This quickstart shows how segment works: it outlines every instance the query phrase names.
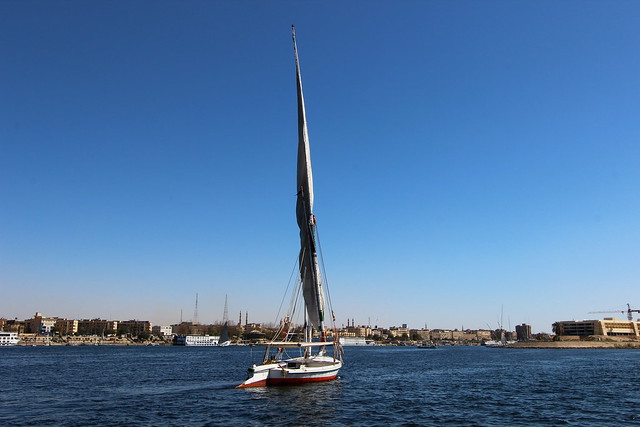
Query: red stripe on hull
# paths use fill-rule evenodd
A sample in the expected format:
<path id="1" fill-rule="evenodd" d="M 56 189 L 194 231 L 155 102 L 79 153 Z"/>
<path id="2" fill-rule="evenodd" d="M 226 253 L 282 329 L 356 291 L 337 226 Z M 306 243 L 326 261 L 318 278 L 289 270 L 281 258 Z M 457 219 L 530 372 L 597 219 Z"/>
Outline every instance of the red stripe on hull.
<path id="1" fill-rule="evenodd" d="M 331 376 L 325 377 L 298 378 L 268 378 L 266 381 L 266 385 L 297 385 L 312 382 L 320 382 L 333 380 L 337 378 L 337 374 Z"/>

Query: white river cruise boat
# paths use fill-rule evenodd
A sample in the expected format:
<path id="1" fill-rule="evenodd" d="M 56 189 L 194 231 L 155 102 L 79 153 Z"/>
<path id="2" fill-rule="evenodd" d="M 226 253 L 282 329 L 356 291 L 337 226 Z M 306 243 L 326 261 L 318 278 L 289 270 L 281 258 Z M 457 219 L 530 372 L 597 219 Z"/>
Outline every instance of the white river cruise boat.
<path id="1" fill-rule="evenodd" d="M 174 345 L 193 346 L 218 346 L 220 337 L 219 336 L 199 335 L 178 335 L 174 337 L 173 343 Z"/>
<path id="2" fill-rule="evenodd" d="M 340 337 L 339 340 L 341 346 L 374 346 L 375 342 L 372 340 L 368 340 L 363 337 Z"/>
<path id="3" fill-rule="evenodd" d="M 14 346 L 18 344 L 19 342 L 18 334 L 14 332 L 6 332 L 0 331 L 0 346 Z"/>

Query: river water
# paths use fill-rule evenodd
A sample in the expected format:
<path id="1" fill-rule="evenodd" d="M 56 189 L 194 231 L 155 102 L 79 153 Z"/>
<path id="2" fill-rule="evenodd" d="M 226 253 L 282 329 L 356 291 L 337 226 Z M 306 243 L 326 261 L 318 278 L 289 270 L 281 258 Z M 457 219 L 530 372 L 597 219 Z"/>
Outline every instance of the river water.
<path id="1" fill-rule="evenodd" d="M 0 347 L 0 425 L 102 425 L 165 425 L 188 426 L 221 425 L 359 425 L 467 425 L 488 426 L 539 425 L 640 425 L 640 350 L 592 350 L 493 349 L 480 347 L 441 347 L 437 349 L 418 349 L 414 347 L 346 347 L 344 366 L 337 381 L 303 386 L 239 389 L 233 387 L 244 380 L 246 368 L 261 355 L 258 348 L 242 347 L 207 348 L 116 346 L 52 347 Z"/>

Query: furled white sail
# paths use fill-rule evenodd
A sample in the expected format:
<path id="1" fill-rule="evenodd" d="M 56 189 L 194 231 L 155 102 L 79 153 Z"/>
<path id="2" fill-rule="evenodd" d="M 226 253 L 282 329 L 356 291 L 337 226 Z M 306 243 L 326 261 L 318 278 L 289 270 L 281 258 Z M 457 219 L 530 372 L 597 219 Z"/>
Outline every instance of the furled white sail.
<path id="1" fill-rule="evenodd" d="M 298 133 L 299 137 L 298 146 L 297 179 L 297 199 L 296 212 L 297 220 L 300 231 L 301 248 L 299 258 L 300 275 L 303 286 L 303 293 L 309 324 L 322 330 L 324 321 L 324 301 L 315 238 L 315 217 L 313 213 L 313 183 L 306 116 L 300 69 L 294 27 L 292 31 L 296 68 L 298 112 Z"/>

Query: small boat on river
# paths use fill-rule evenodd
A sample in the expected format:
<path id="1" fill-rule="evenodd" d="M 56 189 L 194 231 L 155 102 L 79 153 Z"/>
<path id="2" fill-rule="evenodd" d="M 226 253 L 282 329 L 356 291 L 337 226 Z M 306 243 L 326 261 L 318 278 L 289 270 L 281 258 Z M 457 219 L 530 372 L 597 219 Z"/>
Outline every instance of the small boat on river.
<path id="1" fill-rule="evenodd" d="M 417 343 L 416 347 L 422 349 L 435 349 L 438 347 L 437 344 L 430 342 L 422 342 L 418 344 Z"/>

